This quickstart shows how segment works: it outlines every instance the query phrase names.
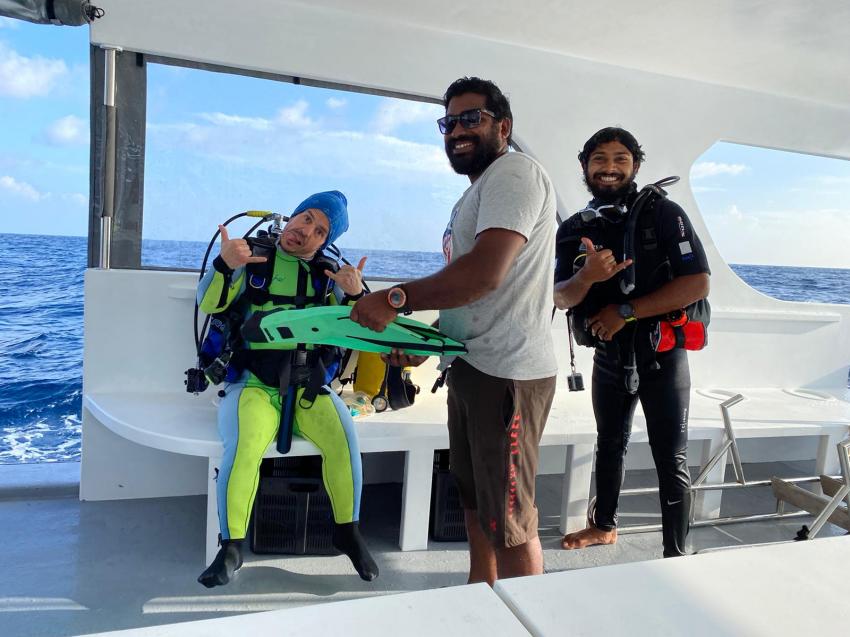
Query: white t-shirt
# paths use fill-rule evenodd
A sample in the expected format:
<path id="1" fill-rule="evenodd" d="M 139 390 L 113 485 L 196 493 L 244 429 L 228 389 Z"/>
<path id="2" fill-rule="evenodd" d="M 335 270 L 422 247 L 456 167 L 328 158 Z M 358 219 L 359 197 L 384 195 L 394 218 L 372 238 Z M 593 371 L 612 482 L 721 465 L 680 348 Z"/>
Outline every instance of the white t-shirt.
<path id="1" fill-rule="evenodd" d="M 530 380 L 555 376 L 557 369 L 551 334 L 551 312 L 553 305 L 553 277 L 557 220 L 554 188 L 545 170 L 535 159 L 518 152 L 510 152 L 496 159 L 466 191 L 455 205 L 443 239 L 443 247 L 447 262 L 471 251 L 478 235 L 487 229 L 498 228 L 513 230 L 528 239 L 499 288 L 469 305 L 440 311 L 440 329 L 446 334 L 464 343 L 469 351 L 463 358 L 480 371 L 494 376 L 519 380 Z"/>

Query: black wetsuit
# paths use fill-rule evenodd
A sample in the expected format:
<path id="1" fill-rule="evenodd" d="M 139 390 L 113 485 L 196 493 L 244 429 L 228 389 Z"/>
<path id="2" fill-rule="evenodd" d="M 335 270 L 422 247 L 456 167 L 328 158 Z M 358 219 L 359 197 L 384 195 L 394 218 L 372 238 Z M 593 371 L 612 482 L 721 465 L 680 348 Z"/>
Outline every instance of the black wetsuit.
<path id="1" fill-rule="evenodd" d="M 592 398 L 598 433 L 596 464 L 597 501 L 593 523 L 602 530 L 616 529 L 618 500 L 623 478 L 623 466 L 636 404 L 640 399 L 646 418 L 648 436 L 659 480 L 665 558 L 684 554 L 690 503 L 690 479 L 687 462 L 687 431 L 690 379 L 686 350 L 676 349 L 657 354 L 652 348 L 649 336 L 658 319 L 641 319 L 624 327 L 610 342 L 598 341 L 585 329 L 578 339 L 580 343 L 595 347 L 592 381 Z M 709 272 L 706 255 L 684 211 L 676 203 L 660 198 L 645 208 L 637 227 L 635 278 L 636 287 L 630 295 L 624 295 L 619 288 L 620 275 L 592 286 L 584 300 L 573 309 L 573 321 L 578 327 L 608 304 L 622 304 L 656 290 L 674 277 Z M 610 248 L 619 262 L 623 257 L 625 221 L 598 218 L 586 222 L 577 213 L 565 221 L 558 230 L 556 281 L 568 280 L 583 264 L 585 250 L 580 237 L 591 238 L 597 250 Z M 627 391 L 625 367 L 634 350 L 639 378 L 637 393 Z M 633 190 L 626 200 L 627 205 L 633 202 L 637 193 Z"/>

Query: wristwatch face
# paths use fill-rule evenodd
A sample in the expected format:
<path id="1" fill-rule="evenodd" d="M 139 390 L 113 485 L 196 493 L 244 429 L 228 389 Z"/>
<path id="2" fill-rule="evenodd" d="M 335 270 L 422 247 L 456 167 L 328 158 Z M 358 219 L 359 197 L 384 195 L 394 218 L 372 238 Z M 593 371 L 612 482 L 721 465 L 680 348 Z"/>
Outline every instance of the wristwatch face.
<path id="1" fill-rule="evenodd" d="M 628 303 L 619 306 L 618 312 L 620 316 L 624 319 L 628 319 L 634 317 L 634 309 L 632 305 Z"/>
<path id="2" fill-rule="evenodd" d="M 406 300 L 406 295 L 403 289 L 396 287 L 389 289 L 387 298 L 390 306 L 395 309 L 399 309 L 405 306 Z"/>

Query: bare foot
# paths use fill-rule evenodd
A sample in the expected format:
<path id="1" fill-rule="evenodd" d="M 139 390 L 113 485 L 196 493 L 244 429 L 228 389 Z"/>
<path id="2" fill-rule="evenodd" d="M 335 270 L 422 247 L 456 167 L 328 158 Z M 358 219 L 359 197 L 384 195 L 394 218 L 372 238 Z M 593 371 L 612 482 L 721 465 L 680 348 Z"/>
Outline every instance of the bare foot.
<path id="1" fill-rule="evenodd" d="M 590 526 L 583 530 L 565 535 L 561 542 L 562 548 L 567 550 L 584 548 L 588 546 L 614 544 L 617 540 L 617 530 L 613 529 L 609 531 Z"/>

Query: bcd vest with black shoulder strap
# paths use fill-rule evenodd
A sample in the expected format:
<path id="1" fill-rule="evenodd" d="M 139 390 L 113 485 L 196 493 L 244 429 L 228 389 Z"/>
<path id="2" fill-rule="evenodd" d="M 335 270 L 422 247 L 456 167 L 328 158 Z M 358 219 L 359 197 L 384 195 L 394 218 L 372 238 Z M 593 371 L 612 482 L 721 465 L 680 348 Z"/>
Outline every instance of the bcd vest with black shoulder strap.
<path id="1" fill-rule="evenodd" d="M 634 237 L 630 240 L 625 237 L 629 230 L 624 227 L 624 253 L 628 251 L 629 240 L 634 256 L 635 264 L 621 274 L 620 290 L 625 293 L 625 287 L 630 287 L 629 292 L 635 290 L 641 295 L 651 293 L 674 278 L 669 259 L 659 251 L 658 237 L 659 203 L 666 196 L 653 190 L 640 193 L 632 205 L 639 204 L 639 208 L 633 211 L 638 215 L 634 220 Z M 707 344 L 707 329 L 710 319 L 710 306 L 707 299 L 702 299 L 682 309 L 663 316 L 641 319 L 640 323 L 649 329 L 651 346 L 654 351 L 666 351 L 675 347 L 684 347 L 688 349 L 700 349 Z M 612 301 L 603 302 L 592 294 L 571 310 L 572 331 L 577 343 L 584 346 L 595 347 L 601 342 L 591 333 L 586 319 L 599 311 L 601 307 Z M 622 282 L 632 276 L 630 285 Z M 611 223 L 596 219 L 595 223 Z M 646 196 L 643 201 L 639 201 L 642 196 Z"/>
<path id="2" fill-rule="evenodd" d="M 682 348 L 695 351 L 703 349 L 708 343 L 708 327 L 711 315 L 711 309 L 707 298 L 699 300 L 680 310 L 676 310 L 665 315 L 648 319 L 650 323 L 650 344 L 655 352 L 664 352 L 676 348 Z M 657 289 L 674 278 L 669 259 L 661 255 L 658 250 L 658 220 L 657 205 L 660 200 L 656 199 L 639 220 L 636 242 L 641 248 L 641 259 L 646 259 L 652 254 L 655 260 L 650 260 L 650 269 L 646 279 L 647 293 Z"/>

